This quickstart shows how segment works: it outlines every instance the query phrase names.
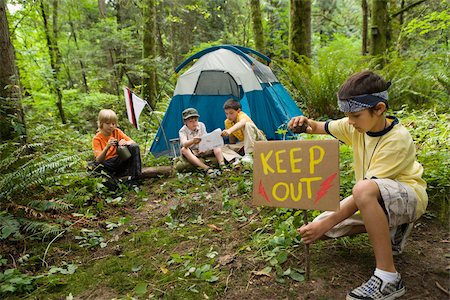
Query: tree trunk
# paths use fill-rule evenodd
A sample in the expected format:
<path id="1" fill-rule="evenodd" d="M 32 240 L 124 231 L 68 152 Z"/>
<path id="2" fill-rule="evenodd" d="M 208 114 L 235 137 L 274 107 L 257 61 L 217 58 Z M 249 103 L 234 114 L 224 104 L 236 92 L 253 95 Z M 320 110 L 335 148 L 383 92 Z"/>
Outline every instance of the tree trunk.
<path id="1" fill-rule="evenodd" d="M 256 49 L 257 50 L 262 53 L 265 53 L 265 49 L 264 38 L 262 22 L 260 5 L 260 1 L 258 0 L 250 0 L 250 6 L 252 21 L 252 26 L 255 43 Z"/>
<path id="2" fill-rule="evenodd" d="M 311 59 L 311 0 L 290 0 L 290 10 L 289 51 L 289 55 L 290 59 L 296 62 L 301 62 L 301 55 Z"/>
<path id="3" fill-rule="evenodd" d="M 57 43 L 57 22 L 58 4 L 58 0 L 53 0 L 53 10 L 54 8 L 53 17 L 53 37 L 52 37 L 49 26 L 47 18 L 45 11 L 43 0 L 41 0 L 40 3 L 41 12 L 44 24 L 44 29 L 49 51 L 51 68 L 52 68 L 53 80 L 53 88 L 57 95 L 57 100 L 56 104 L 58 108 L 61 120 L 63 124 L 67 123 L 62 103 L 63 98 L 61 89 L 59 85 L 58 74 L 59 76 L 59 63 L 61 59 L 59 49 Z"/>
<path id="4" fill-rule="evenodd" d="M 22 144 L 26 144 L 26 127 L 21 102 L 21 91 L 19 83 L 19 73 L 15 63 L 15 54 L 13 44 L 11 43 L 8 22 L 6 14 L 6 4 L 5 0 L 0 0 L 0 86 L 0 141 L 10 140 L 18 136 L 20 136 Z M 12 125 L 16 122 L 16 126 Z"/>
<path id="5" fill-rule="evenodd" d="M 367 46 L 368 24 L 368 5 L 367 0 L 363 0 L 361 1 L 362 13 L 362 52 L 361 50 L 362 55 L 366 55 L 367 53 Z"/>
<path id="6" fill-rule="evenodd" d="M 83 61 L 80 59 L 78 59 L 80 65 L 82 78 L 84 88 L 84 92 L 88 93 L 89 92 L 89 88 L 87 82 L 85 67 Z M 80 49 L 78 44 L 77 35 L 75 29 L 75 27 L 70 15 L 69 16 L 69 22 L 71 30 L 71 33 L 74 40 L 75 46 L 78 52 L 79 52 Z"/>
<path id="7" fill-rule="evenodd" d="M 388 0 L 372 0 L 372 7 L 371 11 L 372 13 L 370 39 L 371 37 L 370 50 L 370 54 L 375 56 L 384 54 L 387 48 L 388 24 L 388 10 L 387 8 Z"/>
<path id="8" fill-rule="evenodd" d="M 106 1 L 104 0 L 98 0 L 98 7 L 101 19 L 102 18 L 106 18 L 107 16 Z"/>
<path id="9" fill-rule="evenodd" d="M 157 37 L 158 53 L 160 57 L 165 58 L 167 55 L 166 51 L 164 46 L 163 39 L 161 31 L 161 27 L 160 25 L 162 22 L 161 18 L 162 14 L 160 11 L 160 9 L 158 9 L 156 14 L 155 17 L 157 21 L 156 22 L 156 31 Z M 159 8 L 161 4 L 159 1 Z"/>
<path id="10" fill-rule="evenodd" d="M 144 68 L 143 81 L 143 99 L 147 101 L 153 110 L 156 106 L 156 71 L 154 59 L 156 50 L 155 43 L 155 5 L 154 0 L 146 0 L 144 4 L 144 10 L 143 14 L 144 18 L 143 41 L 143 58 L 145 62 L 146 67 Z"/>

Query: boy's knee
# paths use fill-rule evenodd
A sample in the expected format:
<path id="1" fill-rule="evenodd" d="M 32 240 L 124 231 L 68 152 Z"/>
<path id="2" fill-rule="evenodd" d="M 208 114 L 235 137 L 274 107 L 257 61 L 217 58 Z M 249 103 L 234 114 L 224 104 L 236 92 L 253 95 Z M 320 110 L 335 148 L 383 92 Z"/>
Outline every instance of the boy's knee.
<path id="1" fill-rule="evenodd" d="M 137 143 L 133 143 L 129 145 L 128 144 L 128 148 L 131 153 L 138 153 L 140 152 L 140 148 L 138 144 Z"/>
<path id="2" fill-rule="evenodd" d="M 354 196 L 355 201 L 361 201 L 359 200 L 375 197 L 377 198 L 379 194 L 379 190 L 378 186 L 374 181 L 370 180 L 364 180 L 357 182 L 353 188 L 352 192 L 353 198 Z"/>
<path id="3" fill-rule="evenodd" d="M 250 122 L 246 122 L 244 125 L 244 129 L 250 130 L 251 129 L 256 128 L 256 124 L 255 126 L 254 124 Z"/>

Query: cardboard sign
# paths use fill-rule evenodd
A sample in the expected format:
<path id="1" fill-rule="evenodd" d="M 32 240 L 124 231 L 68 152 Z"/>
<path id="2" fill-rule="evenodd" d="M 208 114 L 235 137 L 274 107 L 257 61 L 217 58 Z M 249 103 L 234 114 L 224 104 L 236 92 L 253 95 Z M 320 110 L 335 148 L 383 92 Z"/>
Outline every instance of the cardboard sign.
<path id="1" fill-rule="evenodd" d="M 339 146 L 337 140 L 297 140 L 295 141 L 281 141 L 255 142 L 253 173 L 253 204 L 277 207 L 320 210 L 335 211 L 339 209 Z"/>

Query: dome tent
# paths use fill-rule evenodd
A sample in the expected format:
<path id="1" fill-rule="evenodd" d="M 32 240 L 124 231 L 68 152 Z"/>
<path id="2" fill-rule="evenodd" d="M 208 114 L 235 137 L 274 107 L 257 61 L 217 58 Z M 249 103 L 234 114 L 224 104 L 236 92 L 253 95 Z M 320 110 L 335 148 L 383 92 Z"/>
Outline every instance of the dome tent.
<path id="1" fill-rule="evenodd" d="M 150 151 L 157 156 L 171 153 L 169 141 L 178 137 L 178 131 L 183 125 L 181 114 L 184 109 L 191 107 L 197 109 L 200 115 L 200 121 L 204 123 L 208 132 L 218 128 L 224 128 L 225 113 L 222 106 L 227 99 L 234 98 L 240 101 L 243 110 L 266 135 L 269 140 L 281 139 L 282 135 L 276 133 L 277 129 L 295 116 L 302 115 L 301 111 L 269 67 L 260 62 L 249 54 L 256 55 L 269 63 L 271 59 L 256 51 L 245 47 L 230 45 L 222 45 L 208 48 L 196 53 L 188 58 L 174 70 L 178 73 L 192 61 L 197 61 L 178 78 L 174 93 L 151 147 Z"/>

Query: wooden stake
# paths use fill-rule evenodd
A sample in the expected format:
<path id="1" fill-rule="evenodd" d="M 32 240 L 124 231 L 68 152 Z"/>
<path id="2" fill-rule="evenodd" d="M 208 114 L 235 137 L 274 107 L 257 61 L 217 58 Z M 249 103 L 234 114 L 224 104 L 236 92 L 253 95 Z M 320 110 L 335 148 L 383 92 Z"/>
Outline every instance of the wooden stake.
<path id="1" fill-rule="evenodd" d="M 309 248 L 309 244 L 304 244 L 305 253 L 306 257 L 306 264 L 305 273 L 306 281 L 309 281 L 310 279 L 310 259 Z M 303 210 L 303 220 L 305 226 L 306 224 L 307 226 L 308 222 L 307 210 Z"/>

